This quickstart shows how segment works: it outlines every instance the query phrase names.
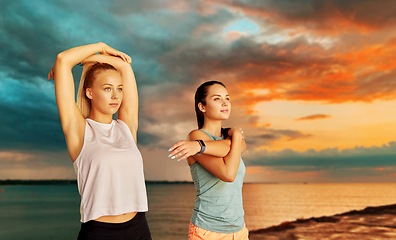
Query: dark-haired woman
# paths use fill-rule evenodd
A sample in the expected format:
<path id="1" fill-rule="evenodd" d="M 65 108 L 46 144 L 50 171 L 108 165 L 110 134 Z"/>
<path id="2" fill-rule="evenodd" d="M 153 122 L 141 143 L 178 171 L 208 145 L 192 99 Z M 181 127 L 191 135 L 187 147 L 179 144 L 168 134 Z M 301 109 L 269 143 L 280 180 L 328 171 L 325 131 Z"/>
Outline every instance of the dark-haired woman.
<path id="1" fill-rule="evenodd" d="M 145 216 L 148 206 L 143 171 L 143 161 L 136 144 L 136 136 L 138 125 L 138 99 L 136 83 L 129 56 L 110 47 L 103 43 L 98 43 L 73 48 L 58 54 L 54 66 L 48 75 L 48 79 L 53 78 L 55 82 L 55 94 L 62 127 L 65 137 L 69 154 L 76 172 L 79 192 L 81 196 L 80 210 L 82 223 L 78 238 L 82 240 L 87 239 L 93 240 L 110 239 L 114 240 L 123 239 L 152 239 Z M 74 66 L 81 62 L 84 67 L 79 87 L 76 104 L 75 99 L 74 82 L 71 70 Z M 118 110 L 118 117 L 116 121 L 111 118 Z"/>
<path id="2" fill-rule="evenodd" d="M 188 141 L 181 141 L 173 145 L 170 149 L 171 153 L 169 156 L 173 159 L 177 158 L 182 160 L 187 158 L 191 174 L 196 190 L 195 204 L 190 222 L 189 233 L 189 240 L 204 239 L 244 240 L 248 239 L 248 231 L 245 226 L 242 196 L 242 188 L 245 171 L 245 166 L 242 160 L 241 155 L 246 146 L 241 128 L 222 129 L 222 121 L 229 118 L 231 110 L 230 96 L 223 83 L 216 81 L 208 81 L 198 87 L 195 96 L 195 107 L 198 125 L 198 130 L 193 130 L 188 137 Z"/>

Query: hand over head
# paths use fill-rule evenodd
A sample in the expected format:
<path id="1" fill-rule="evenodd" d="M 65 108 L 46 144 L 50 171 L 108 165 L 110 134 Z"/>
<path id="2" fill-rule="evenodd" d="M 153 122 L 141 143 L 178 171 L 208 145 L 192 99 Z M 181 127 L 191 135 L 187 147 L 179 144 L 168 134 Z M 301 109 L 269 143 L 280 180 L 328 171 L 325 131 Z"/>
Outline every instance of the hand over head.
<path id="1" fill-rule="evenodd" d="M 102 48 L 102 51 L 100 53 L 104 55 L 109 55 L 117 57 L 119 57 L 123 60 L 128 63 L 131 63 L 131 57 L 128 55 L 113 48 L 105 44 L 104 45 Z"/>

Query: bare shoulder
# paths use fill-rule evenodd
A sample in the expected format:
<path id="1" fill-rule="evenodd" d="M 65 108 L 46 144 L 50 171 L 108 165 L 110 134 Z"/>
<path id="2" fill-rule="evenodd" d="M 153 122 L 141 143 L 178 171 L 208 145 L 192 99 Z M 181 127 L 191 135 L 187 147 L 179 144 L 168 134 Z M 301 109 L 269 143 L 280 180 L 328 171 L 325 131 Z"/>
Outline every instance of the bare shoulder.
<path id="1" fill-rule="evenodd" d="M 192 141 L 200 139 L 200 140 L 204 140 L 208 141 L 212 140 L 206 133 L 198 129 L 191 131 L 188 136 L 188 140 Z"/>

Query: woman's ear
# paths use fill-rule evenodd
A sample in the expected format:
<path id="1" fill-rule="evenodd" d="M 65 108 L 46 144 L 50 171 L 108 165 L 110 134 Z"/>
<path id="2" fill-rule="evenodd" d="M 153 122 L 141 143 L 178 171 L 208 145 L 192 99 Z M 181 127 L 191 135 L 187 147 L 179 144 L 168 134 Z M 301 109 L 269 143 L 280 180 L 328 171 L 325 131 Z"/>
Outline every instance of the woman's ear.
<path id="1" fill-rule="evenodd" d="M 198 104 L 198 108 L 199 108 L 201 112 L 205 112 L 205 107 L 200 101 Z"/>
<path id="2" fill-rule="evenodd" d="M 86 96 L 90 99 L 92 99 L 92 92 L 91 88 L 87 88 L 86 91 Z"/>

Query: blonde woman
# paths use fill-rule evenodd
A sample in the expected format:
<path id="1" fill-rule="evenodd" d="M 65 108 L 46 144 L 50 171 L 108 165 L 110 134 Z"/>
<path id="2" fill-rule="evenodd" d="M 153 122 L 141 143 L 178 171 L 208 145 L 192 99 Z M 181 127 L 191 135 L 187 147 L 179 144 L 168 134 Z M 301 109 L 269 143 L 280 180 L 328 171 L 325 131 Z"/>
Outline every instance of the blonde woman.
<path id="1" fill-rule="evenodd" d="M 187 158 L 191 174 L 196 190 L 195 204 L 190 222 L 188 240 L 208 240 L 212 239 L 233 240 L 248 240 L 248 231 L 245 226 L 242 193 L 243 180 L 245 173 L 245 166 L 241 156 L 246 147 L 242 129 L 234 127 L 229 129 L 222 128 L 222 121 L 229 118 L 231 111 L 231 103 L 229 94 L 224 84 L 217 81 L 208 81 L 199 86 L 195 94 L 195 109 L 199 128 L 190 132 L 188 141 L 181 141 L 173 145 L 170 149 L 171 153 L 169 157 L 182 160 Z"/>
<path id="2" fill-rule="evenodd" d="M 77 175 L 78 188 L 81 196 L 80 210 L 82 225 L 77 239 L 82 240 L 89 239 L 95 240 L 110 239 L 114 240 L 123 239 L 152 239 L 144 213 L 148 210 L 142 158 L 136 144 L 136 137 L 138 126 L 138 94 L 134 74 L 130 64 L 132 59 L 127 55 L 114 49 L 103 43 L 98 43 L 72 48 L 58 54 L 54 66 L 48 75 L 48 79 L 53 78 L 55 82 L 55 94 L 62 127 L 65 137 L 68 151 Z M 81 62 L 84 67 L 80 82 L 76 105 L 72 67 Z M 113 121 L 112 116 L 118 111 L 118 119 Z"/>

